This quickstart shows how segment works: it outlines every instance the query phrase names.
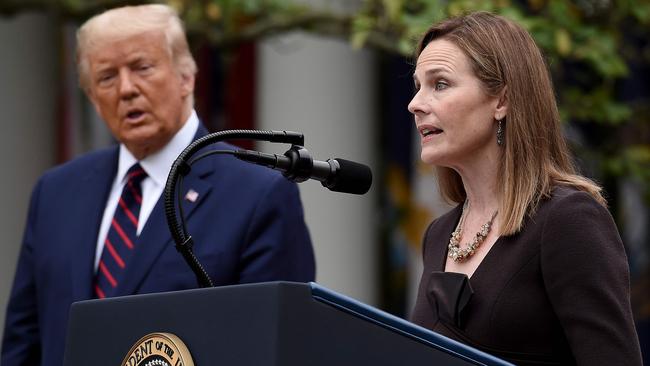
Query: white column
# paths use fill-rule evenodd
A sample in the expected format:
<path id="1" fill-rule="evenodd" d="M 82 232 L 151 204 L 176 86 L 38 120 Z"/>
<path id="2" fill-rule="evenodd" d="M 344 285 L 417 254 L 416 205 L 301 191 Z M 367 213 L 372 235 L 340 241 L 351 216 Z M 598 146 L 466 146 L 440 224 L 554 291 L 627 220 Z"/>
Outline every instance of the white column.
<path id="1" fill-rule="evenodd" d="M 299 32 L 279 37 L 275 37 L 260 43 L 258 50 L 257 120 L 259 129 L 290 130 L 299 131 L 305 134 L 305 146 L 319 161 L 337 157 L 368 164 L 372 169 L 377 165 L 375 143 L 379 125 L 376 114 L 376 80 L 374 56 L 370 51 L 353 51 L 347 42 L 326 38 L 319 38 Z M 317 282 L 334 290 L 368 303 L 375 305 L 378 299 L 377 271 L 380 246 L 378 231 L 378 190 L 374 187 L 365 195 L 361 196 L 331 192 L 314 180 L 300 184 L 306 219 L 315 248 L 317 264 Z M 260 144 L 260 150 L 282 154 L 289 146 Z"/>
<path id="2" fill-rule="evenodd" d="M 3 133 L 0 134 L 0 155 L 3 160 L 3 171 L 0 183 L 0 201 L 2 205 L 0 212 L 0 231 L 2 238 L 0 245 L 0 329 L 3 328 L 7 300 L 13 280 L 16 261 L 20 247 L 26 216 L 29 197 L 34 183 L 44 170 L 54 163 L 55 149 L 55 122 L 57 97 L 56 92 L 58 65 L 56 42 L 57 31 L 52 21 L 42 14 L 22 14 L 12 18 L 0 18 L 0 43 L 2 47 L 0 62 L 0 123 Z"/>

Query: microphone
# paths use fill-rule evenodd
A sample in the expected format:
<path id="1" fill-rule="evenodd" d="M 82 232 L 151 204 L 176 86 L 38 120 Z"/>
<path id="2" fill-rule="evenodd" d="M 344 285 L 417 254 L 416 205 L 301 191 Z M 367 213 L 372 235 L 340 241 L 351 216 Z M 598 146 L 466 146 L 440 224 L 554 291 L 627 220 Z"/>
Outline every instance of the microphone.
<path id="1" fill-rule="evenodd" d="M 314 179 L 320 181 L 322 185 L 332 191 L 355 194 L 365 194 L 369 189 L 372 183 L 372 172 L 368 166 L 344 159 L 329 159 L 325 161 L 314 160 L 303 146 L 294 145 L 283 155 L 272 154 L 249 150 L 238 150 L 234 152 L 234 156 L 242 160 L 271 168 L 280 171 L 289 180 L 300 183 L 310 179 Z"/>

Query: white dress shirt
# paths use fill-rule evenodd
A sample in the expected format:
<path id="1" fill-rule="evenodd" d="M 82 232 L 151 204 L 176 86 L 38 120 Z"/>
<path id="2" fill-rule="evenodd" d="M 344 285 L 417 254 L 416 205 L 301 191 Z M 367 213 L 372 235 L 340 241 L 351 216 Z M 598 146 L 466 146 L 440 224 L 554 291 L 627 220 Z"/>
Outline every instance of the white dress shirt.
<path id="1" fill-rule="evenodd" d="M 169 172 L 173 163 L 178 156 L 192 141 L 198 129 L 199 121 L 195 111 L 193 111 L 186 123 L 160 151 L 148 156 L 139 162 L 141 166 L 148 176 L 142 182 L 142 202 L 139 215 L 137 233 L 139 235 L 164 189 Z M 138 161 L 124 145 L 120 143 L 119 150 L 119 156 L 117 173 L 114 179 L 105 207 L 97 240 L 94 266 L 96 272 L 104 246 L 104 243 L 122 191 L 127 181 L 126 174 L 130 167 Z"/>

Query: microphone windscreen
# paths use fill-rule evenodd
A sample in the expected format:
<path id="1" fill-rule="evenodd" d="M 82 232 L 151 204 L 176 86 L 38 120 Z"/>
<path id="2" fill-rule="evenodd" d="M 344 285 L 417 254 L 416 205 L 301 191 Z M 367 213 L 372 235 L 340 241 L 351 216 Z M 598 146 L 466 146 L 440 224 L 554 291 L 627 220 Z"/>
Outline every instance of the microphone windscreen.
<path id="1" fill-rule="evenodd" d="M 332 191 L 355 194 L 365 194 L 370 189 L 372 182 L 372 173 L 370 168 L 366 165 L 343 159 L 338 159 L 333 159 L 338 162 L 340 168 L 334 181 L 327 185 L 323 184 Z"/>

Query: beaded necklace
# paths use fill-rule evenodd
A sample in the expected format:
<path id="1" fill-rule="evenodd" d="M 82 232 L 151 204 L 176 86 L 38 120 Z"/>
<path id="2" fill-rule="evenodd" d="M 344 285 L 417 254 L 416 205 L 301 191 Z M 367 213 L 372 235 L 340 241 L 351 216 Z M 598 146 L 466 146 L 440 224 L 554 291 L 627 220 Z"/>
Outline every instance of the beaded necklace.
<path id="1" fill-rule="evenodd" d="M 460 248 L 460 241 L 462 230 L 462 226 L 464 222 L 466 213 L 469 209 L 469 202 L 467 199 L 463 205 L 461 217 L 458 224 L 450 238 L 448 248 L 448 257 L 453 259 L 456 262 L 463 262 L 473 255 L 484 240 L 488 235 L 492 227 L 492 223 L 498 212 L 499 211 L 495 211 L 489 221 L 482 225 L 480 230 L 476 234 L 472 241 L 463 249 Z"/>

